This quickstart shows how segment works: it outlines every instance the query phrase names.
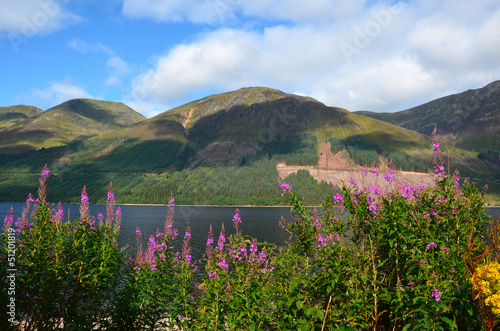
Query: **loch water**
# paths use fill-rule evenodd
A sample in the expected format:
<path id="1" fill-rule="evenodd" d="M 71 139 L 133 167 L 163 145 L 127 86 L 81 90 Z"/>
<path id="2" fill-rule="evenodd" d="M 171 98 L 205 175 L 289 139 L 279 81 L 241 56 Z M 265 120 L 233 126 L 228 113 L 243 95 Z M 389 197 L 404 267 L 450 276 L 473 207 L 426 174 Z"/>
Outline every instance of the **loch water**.
<path id="1" fill-rule="evenodd" d="M 204 254 L 210 225 L 211 224 L 216 242 L 219 234 L 223 223 L 227 237 L 235 232 L 232 220 L 236 208 L 240 209 L 241 221 L 239 227 L 243 235 L 255 238 L 260 242 L 266 242 L 280 246 L 285 245 L 289 234 L 279 226 L 281 218 L 290 219 L 290 207 L 241 207 L 233 206 L 229 207 L 211 206 L 175 206 L 174 220 L 173 227 L 180 233 L 174 242 L 175 249 L 180 251 L 185 231 L 189 225 L 192 235 L 191 244 L 194 261 L 202 258 Z M 163 232 L 168 209 L 168 206 L 146 205 L 116 205 L 122 209 L 122 223 L 118 240 L 120 246 L 128 246 L 133 250 L 136 246 L 136 229 L 140 227 L 143 237 L 143 244 L 147 242 L 148 237 L 158 229 Z M 15 220 L 20 217 L 25 203 L 2 203 L 0 205 L 0 221 L 3 221 L 8 210 L 13 207 Z M 79 204 L 61 204 L 65 214 L 64 221 L 76 219 L 79 215 Z M 91 215 L 95 216 L 99 213 L 106 214 L 106 205 L 93 204 L 89 206 Z M 500 207 L 487 208 L 487 214 L 495 218 L 500 216 Z"/>

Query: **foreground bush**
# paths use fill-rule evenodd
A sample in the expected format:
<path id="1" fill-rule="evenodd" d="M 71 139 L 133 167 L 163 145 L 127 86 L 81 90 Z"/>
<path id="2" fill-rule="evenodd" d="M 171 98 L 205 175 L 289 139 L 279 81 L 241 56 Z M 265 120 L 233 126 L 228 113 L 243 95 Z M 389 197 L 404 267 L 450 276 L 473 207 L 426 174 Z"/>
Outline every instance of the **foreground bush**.
<path id="1" fill-rule="evenodd" d="M 96 329 L 119 330 L 169 329 L 175 326 L 187 330 L 492 330 L 500 313 L 500 270 L 497 261 L 500 233 L 500 220 L 492 223 L 484 212 L 483 193 L 467 180 L 460 184 L 458 172 L 450 176 L 445 173 L 440 143 L 434 142 L 436 187 L 413 187 L 400 182 L 396 173 L 380 174 L 376 168 L 362 172 L 367 176 L 382 176 L 391 186 L 384 191 L 352 180 L 339 191 L 333 192 L 325 198 L 320 212 L 304 207 L 302 200 L 288 184 L 280 182 L 281 193 L 289 195 L 293 219 L 280 221 L 290 236 L 288 246 L 278 248 L 244 236 L 239 229 L 241 214 L 236 210 L 232 222 L 236 232 L 227 238 L 224 229 L 216 236 L 210 231 L 207 238 L 205 259 L 193 262 L 191 255 L 189 227 L 184 234 L 182 252 L 175 252 L 171 241 L 180 234 L 174 227 L 174 198 L 169 199 L 169 209 L 164 228 L 150 235 L 147 246 L 143 248 L 141 229 L 136 229 L 137 247 L 133 256 L 118 247 L 117 238 L 120 228 L 121 210 L 115 208 L 111 184 L 107 198 L 107 215 L 89 216 L 88 199 L 84 187 L 79 219 L 64 224 L 62 209 L 51 209 L 45 200 L 48 169 L 42 171 L 37 200 L 29 197 L 22 216 L 15 223 L 11 213 L 5 219 L 2 237 L 0 277 L 7 291 L 1 291 L 2 329 L 48 330 L 53 329 Z M 487 243 L 483 236 L 485 226 L 491 222 Z M 11 302 L 15 302 L 15 316 L 9 315 Z M 204 269 L 201 276 L 194 272 L 196 267 Z"/>

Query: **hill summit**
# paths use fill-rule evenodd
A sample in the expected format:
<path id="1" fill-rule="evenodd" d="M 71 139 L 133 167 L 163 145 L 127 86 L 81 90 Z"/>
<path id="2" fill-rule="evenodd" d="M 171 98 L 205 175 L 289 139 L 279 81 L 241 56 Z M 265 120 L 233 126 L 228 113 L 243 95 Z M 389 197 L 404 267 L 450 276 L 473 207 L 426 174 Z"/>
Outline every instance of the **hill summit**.
<path id="1" fill-rule="evenodd" d="M 35 114 L 31 111 L 32 116 L 26 116 L 25 120 L 13 123 L 0 131 L 0 150 L 5 153 L 21 153 L 26 151 L 63 145 L 72 141 L 84 139 L 124 127 L 143 120 L 147 118 L 120 102 L 109 102 L 90 99 L 73 99 L 45 111 L 35 110 Z M 4 116 L 15 116 L 15 110 L 5 111 Z"/>

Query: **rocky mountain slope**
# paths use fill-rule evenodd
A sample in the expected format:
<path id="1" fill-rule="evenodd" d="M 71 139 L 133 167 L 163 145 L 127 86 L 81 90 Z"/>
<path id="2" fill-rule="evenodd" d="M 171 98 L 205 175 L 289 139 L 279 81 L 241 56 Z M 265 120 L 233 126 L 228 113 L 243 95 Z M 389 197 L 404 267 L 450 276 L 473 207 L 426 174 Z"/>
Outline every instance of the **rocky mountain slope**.
<path id="1" fill-rule="evenodd" d="M 500 152 L 500 81 L 495 81 L 479 89 L 470 90 L 460 93 L 443 97 L 413 108 L 393 113 L 380 113 L 364 111 L 354 113 L 374 118 L 430 136 L 435 126 L 438 128 L 438 132 L 443 140 L 453 145 L 464 149 L 478 152 L 483 151 L 493 151 Z"/>

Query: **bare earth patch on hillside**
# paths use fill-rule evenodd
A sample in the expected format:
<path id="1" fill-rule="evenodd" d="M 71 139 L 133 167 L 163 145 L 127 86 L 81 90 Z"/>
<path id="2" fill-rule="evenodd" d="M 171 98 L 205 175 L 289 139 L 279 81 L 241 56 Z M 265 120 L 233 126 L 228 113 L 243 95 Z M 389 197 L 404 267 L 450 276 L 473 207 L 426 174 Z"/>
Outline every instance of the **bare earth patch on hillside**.
<path id="1" fill-rule="evenodd" d="M 331 153 L 330 142 L 319 145 L 320 157 L 317 167 L 292 166 L 288 166 L 282 163 L 276 165 L 280 178 L 284 178 L 293 173 L 295 173 L 299 170 L 307 170 L 312 177 L 319 181 L 323 181 L 341 187 L 344 183 L 348 186 L 350 186 L 349 182 L 351 178 L 362 184 L 380 187 L 382 190 L 386 190 L 408 184 L 414 186 L 419 187 L 423 184 L 429 186 L 434 184 L 436 178 L 434 174 L 401 171 L 397 171 L 391 182 L 384 179 L 384 175 L 390 172 L 387 165 L 383 164 L 379 167 L 380 175 L 374 175 L 371 168 L 367 168 L 368 174 L 363 175 L 362 172 L 363 167 L 353 164 L 351 160 L 347 160 L 343 155 L 343 151 L 335 154 Z"/>

